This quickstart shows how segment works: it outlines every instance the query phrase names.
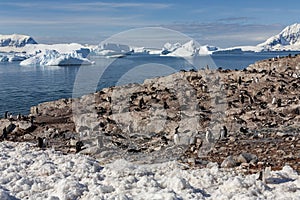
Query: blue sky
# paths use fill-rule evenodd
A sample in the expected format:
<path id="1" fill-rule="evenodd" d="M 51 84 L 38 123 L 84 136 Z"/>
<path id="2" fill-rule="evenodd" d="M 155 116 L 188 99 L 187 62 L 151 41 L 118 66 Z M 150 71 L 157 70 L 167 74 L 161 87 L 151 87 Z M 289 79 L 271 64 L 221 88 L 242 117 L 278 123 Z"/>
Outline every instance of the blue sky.
<path id="1" fill-rule="evenodd" d="M 299 22 L 300 10 L 300 2 L 295 0 L 278 1 L 278 0 L 269 1 L 253 0 L 249 1 L 233 0 L 216 0 L 168 1 L 158 1 L 154 0 L 150 1 L 113 1 L 97 1 L 93 0 L 79 1 L 62 0 L 57 2 L 53 1 L 37 1 L 29 0 L 25 1 L 3 0 L 0 3 L 0 34 L 22 33 L 33 36 L 40 43 L 74 42 L 96 44 L 109 37 L 114 34 L 134 28 L 151 27 L 155 26 L 163 27 L 179 31 L 195 39 L 201 44 L 208 44 L 223 47 L 227 47 L 241 45 L 254 45 L 263 41 L 269 37 L 280 32 L 285 26 Z"/>

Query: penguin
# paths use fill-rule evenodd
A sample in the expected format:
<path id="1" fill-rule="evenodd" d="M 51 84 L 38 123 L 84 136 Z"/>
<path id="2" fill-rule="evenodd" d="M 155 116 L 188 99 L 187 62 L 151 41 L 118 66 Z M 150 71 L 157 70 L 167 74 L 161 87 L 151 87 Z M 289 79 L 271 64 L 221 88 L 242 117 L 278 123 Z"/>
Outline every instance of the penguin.
<path id="1" fill-rule="evenodd" d="M 127 127 L 128 134 L 129 133 L 133 133 L 133 129 L 130 123 Z"/>
<path id="2" fill-rule="evenodd" d="M 164 109 L 169 109 L 169 107 L 166 101 L 164 101 L 164 107 L 163 105 Z"/>
<path id="3" fill-rule="evenodd" d="M 8 117 L 8 111 L 6 111 L 5 110 L 4 119 L 7 119 Z"/>
<path id="4" fill-rule="evenodd" d="M 145 104 L 143 97 L 142 97 L 139 102 L 139 108 L 142 109 Z"/>
<path id="5" fill-rule="evenodd" d="M 180 141 L 180 140 L 179 136 L 176 132 L 173 137 L 174 143 L 176 145 L 178 145 Z"/>
<path id="6" fill-rule="evenodd" d="M 223 126 L 220 130 L 220 138 L 221 140 L 226 138 L 227 136 L 227 130 L 226 126 Z"/>
<path id="7" fill-rule="evenodd" d="M 1 138 L 6 139 L 7 139 L 7 131 L 5 126 L 2 131 L 2 134 Z"/>
<path id="8" fill-rule="evenodd" d="M 240 100 L 243 105 L 245 101 L 245 98 L 243 94 L 240 94 Z"/>
<path id="9" fill-rule="evenodd" d="M 278 99 L 277 102 L 277 107 L 281 107 L 282 100 L 280 99 Z"/>
<path id="10" fill-rule="evenodd" d="M 43 147 L 47 147 L 48 146 L 48 142 L 46 138 L 43 138 Z"/>
<path id="11" fill-rule="evenodd" d="M 242 84 L 242 80 L 240 75 L 238 79 L 238 84 L 241 85 Z"/>
<path id="12" fill-rule="evenodd" d="M 206 141 L 211 144 L 211 142 L 212 144 L 214 140 L 213 137 L 212 132 L 208 129 L 206 131 Z"/>
<path id="13" fill-rule="evenodd" d="M 208 91 L 207 85 L 202 85 L 202 87 L 201 88 L 203 93 L 207 93 Z"/>
<path id="14" fill-rule="evenodd" d="M 13 121 L 13 116 L 14 115 L 10 114 L 9 119 L 11 121 Z"/>
<path id="15" fill-rule="evenodd" d="M 40 137 L 37 138 L 38 142 L 38 146 L 39 148 L 43 148 L 43 139 Z"/>
<path id="16" fill-rule="evenodd" d="M 20 121 L 21 120 L 21 116 L 20 112 L 17 116 L 17 120 Z"/>
<path id="17" fill-rule="evenodd" d="M 75 147 L 76 145 L 76 153 L 80 152 L 82 149 L 82 148 L 84 145 L 82 141 L 77 141 Z"/>
<path id="18" fill-rule="evenodd" d="M 274 96 L 272 100 L 272 105 L 276 104 L 276 98 Z"/>
<path id="19" fill-rule="evenodd" d="M 246 127 L 247 128 L 241 127 L 240 130 L 240 132 L 244 133 L 248 133 L 248 128 Z"/>

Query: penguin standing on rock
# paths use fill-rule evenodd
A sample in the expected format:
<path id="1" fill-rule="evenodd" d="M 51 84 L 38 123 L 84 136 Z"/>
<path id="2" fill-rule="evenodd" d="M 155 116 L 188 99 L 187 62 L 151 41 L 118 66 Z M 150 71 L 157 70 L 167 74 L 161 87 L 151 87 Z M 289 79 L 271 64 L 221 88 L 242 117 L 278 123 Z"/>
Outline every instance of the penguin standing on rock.
<path id="1" fill-rule="evenodd" d="M 240 100 L 243 105 L 245 101 L 245 98 L 243 94 L 240 94 Z"/>
<path id="2" fill-rule="evenodd" d="M 80 152 L 82 149 L 82 148 L 84 145 L 82 141 L 78 141 L 77 143 L 76 141 L 76 153 Z"/>
<path id="3" fill-rule="evenodd" d="M 180 141 L 179 136 L 176 132 L 173 137 L 173 138 L 175 145 L 178 145 Z"/>
<path id="4" fill-rule="evenodd" d="M 8 117 L 8 111 L 6 111 L 5 110 L 4 119 L 7 119 Z"/>
<path id="5" fill-rule="evenodd" d="M 7 131 L 5 126 L 2 131 L 2 134 L 1 138 L 6 139 L 7 139 Z"/>
<path id="6" fill-rule="evenodd" d="M 213 138 L 212 132 L 208 129 L 206 131 L 206 140 L 209 144 L 213 143 L 214 139 Z"/>
<path id="7" fill-rule="evenodd" d="M 226 126 L 223 126 L 220 130 L 220 138 L 221 140 L 226 138 L 227 136 L 227 131 L 228 133 Z"/>
<path id="8" fill-rule="evenodd" d="M 272 100 L 272 105 L 276 104 L 276 98 L 274 96 Z"/>
<path id="9" fill-rule="evenodd" d="M 242 80 L 240 76 L 239 76 L 238 80 L 238 84 L 241 85 L 242 84 Z"/>
<path id="10" fill-rule="evenodd" d="M 37 140 L 38 144 L 37 146 L 40 148 L 43 148 L 43 139 L 40 137 L 37 138 L 38 142 Z"/>

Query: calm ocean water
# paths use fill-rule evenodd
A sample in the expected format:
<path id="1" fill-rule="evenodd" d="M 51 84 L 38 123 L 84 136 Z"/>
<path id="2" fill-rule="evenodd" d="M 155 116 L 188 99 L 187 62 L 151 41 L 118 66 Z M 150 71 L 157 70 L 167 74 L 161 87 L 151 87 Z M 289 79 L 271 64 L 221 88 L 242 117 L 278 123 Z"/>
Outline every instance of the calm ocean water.
<path id="1" fill-rule="evenodd" d="M 16 115 L 17 113 L 28 114 L 31 106 L 41 103 L 62 98 L 68 98 L 74 96 L 80 96 L 106 87 L 134 82 L 141 83 L 144 79 L 159 76 L 167 75 L 183 69 L 187 70 L 194 69 L 204 68 L 206 65 L 230 69 L 242 69 L 246 67 L 250 64 L 256 61 L 277 56 L 278 53 L 262 53 L 258 54 L 214 55 L 210 58 L 202 58 L 198 60 L 189 61 L 184 59 L 170 57 L 150 56 L 131 56 L 123 58 L 113 59 L 94 57 L 90 59 L 95 60 L 96 64 L 91 66 L 70 66 L 66 67 L 50 66 L 41 67 L 37 66 L 20 66 L 18 62 L 8 63 L 0 63 L 0 115 L 3 115 L 6 110 Z M 283 52 L 278 55 L 288 55 L 288 52 Z"/>

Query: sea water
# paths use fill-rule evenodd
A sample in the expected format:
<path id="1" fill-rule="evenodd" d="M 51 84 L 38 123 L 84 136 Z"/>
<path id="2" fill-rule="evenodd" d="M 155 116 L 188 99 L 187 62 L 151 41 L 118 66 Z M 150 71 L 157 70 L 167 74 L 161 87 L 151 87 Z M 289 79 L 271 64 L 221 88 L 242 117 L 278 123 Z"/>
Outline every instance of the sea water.
<path id="1" fill-rule="evenodd" d="M 96 91 L 106 87 L 131 83 L 142 83 L 145 79 L 160 76 L 168 75 L 181 70 L 200 69 L 208 65 L 215 68 L 221 67 L 225 69 L 243 69 L 253 62 L 260 60 L 289 54 L 289 52 L 282 52 L 280 53 L 238 54 L 213 55 L 207 58 L 202 57 L 198 60 L 148 55 L 130 56 L 118 58 L 91 57 L 91 60 L 95 61 L 95 65 L 85 66 L 70 66 L 66 67 L 52 66 L 20 66 L 19 62 L 5 63 L 0 63 L 0 115 L 7 111 L 16 115 L 19 113 L 24 114 L 28 114 L 31 106 L 44 102 L 65 98 L 76 97 Z"/>

